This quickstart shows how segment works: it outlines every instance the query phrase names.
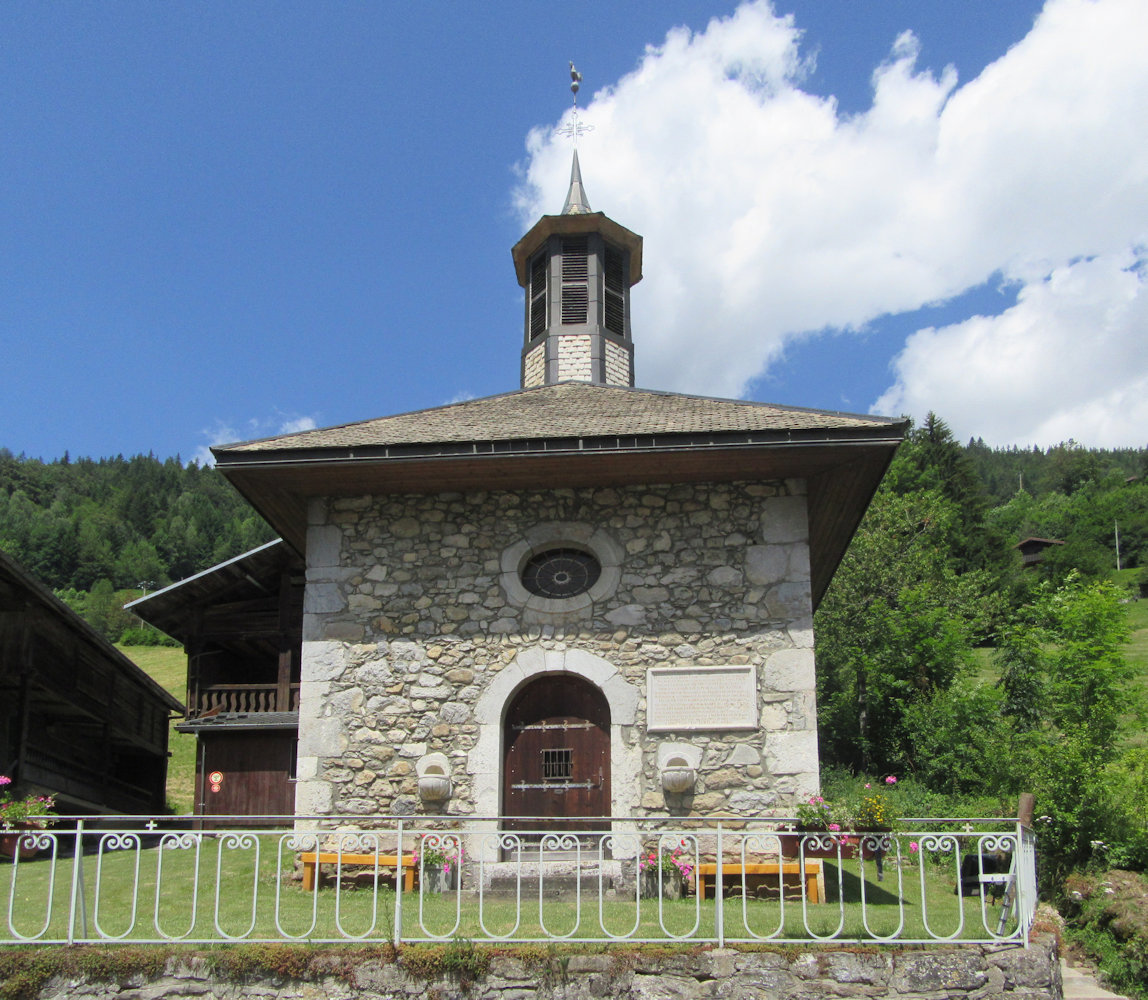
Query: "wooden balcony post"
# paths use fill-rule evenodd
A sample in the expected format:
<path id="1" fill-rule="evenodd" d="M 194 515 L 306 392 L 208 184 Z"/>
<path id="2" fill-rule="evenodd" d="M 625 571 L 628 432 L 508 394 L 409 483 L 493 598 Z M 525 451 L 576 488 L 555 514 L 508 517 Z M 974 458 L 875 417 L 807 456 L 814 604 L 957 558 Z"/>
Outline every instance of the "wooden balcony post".
<path id="1" fill-rule="evenodd" d="M 291 638 L 291 590 L 290 569 L 285 569 L 280 572 L 278 598 L 278 679 L 276 697 L 276 711 L 286 712 L 291 710 L 291 684 L 293 645 Z"/>

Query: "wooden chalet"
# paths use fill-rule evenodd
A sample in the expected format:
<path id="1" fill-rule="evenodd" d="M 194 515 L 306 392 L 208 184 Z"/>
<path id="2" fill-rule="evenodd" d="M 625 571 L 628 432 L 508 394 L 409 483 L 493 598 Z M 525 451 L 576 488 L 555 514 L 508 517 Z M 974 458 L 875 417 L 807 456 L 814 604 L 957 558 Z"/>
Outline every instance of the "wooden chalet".
<path id="1" fill-rule="evenodd" d="M 284 815 L 294 811 L 294 785 L 298 718 L 304 566 L 300 557 L 278 539 L 129 604 L 138 616 L 183 643 L 188 659 L 187 718 L 177 729 L 197 737 L 195 811 L 198 815 Z"/>
<path id="2" fill-rule="evenodd" d="M 1066 544 L 1060 540 L 1035 537 L 1027 537 L 1013 547 L 1021 554 L 1023 568 L 1032 568 L 1043 562 L 1046 550 L 1051 547 Z"/>
<path id="3" fill-rule="evenodd" d="M 184 706 L 7 555 L 0 551 L 0 772 L 12 778 L 16 795 L 52 793 L 56 798 L 58 813 L 159 813 L 164 811 L 170 715 L 182 714 Z"/>

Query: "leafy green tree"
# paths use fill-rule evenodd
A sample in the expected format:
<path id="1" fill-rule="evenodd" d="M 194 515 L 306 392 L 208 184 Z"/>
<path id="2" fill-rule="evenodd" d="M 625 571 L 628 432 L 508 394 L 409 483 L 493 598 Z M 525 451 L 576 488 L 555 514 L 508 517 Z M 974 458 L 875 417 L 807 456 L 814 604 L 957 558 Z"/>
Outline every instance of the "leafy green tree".
<path id="1" fill-rule="evenodd" d="M 1070 577 L 1063 586 L 1045 596 L 1038 606 L 1040 621 L 1052 643 L 1048 653 L 1049 692 L 1053 723 L 1062 731 L 1077 734 L 1097 760 L 1107 761 L 1114 753 L 1122 709 L 1128 706 L 1128 685 L 1133 673 L 1120 651 L 1128 635 L 1127 618 L 1114 585 L 1106 581 L 1087 581 L 1079 577 Z"/>
<path id="2" fill-rule="evenodd" d="M 969 659 L 970 598 L 948 562 L 948 540 L 955 517 L 954 505 L 932 490 L 900 495 L 884 488 L 878 492 L 816 616 L 818 688 L 822 755 L 829 761 L 866 770 L 889 769 L 897 764 L 904 742 L 904 715 L 911 703 L 948 687 Z"/>

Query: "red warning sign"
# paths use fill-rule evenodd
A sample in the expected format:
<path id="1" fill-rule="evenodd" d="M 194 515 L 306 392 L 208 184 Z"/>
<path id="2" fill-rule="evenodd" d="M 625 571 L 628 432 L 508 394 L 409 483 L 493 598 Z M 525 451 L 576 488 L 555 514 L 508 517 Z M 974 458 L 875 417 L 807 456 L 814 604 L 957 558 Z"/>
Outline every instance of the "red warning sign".
<path id="1" fill-rule="evenodd" d="M 221 784 L 223 780 L 223 773 L 217 770 L 210 773 L 208 777 L 209 782 L 214 785 Z"/>

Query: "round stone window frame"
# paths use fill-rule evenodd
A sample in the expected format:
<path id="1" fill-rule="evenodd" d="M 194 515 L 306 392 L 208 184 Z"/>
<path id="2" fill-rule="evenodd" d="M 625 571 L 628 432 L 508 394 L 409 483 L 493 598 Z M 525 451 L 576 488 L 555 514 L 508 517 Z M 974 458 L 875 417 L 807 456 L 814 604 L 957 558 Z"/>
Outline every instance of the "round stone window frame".
<path id="1" fill-rule="evenodd" d="M 534 526 L 526 531 L 523 538 L 507 547 L 500 557 L 500 583 L 510 603 L 538 615 L 555 616 L 580 615 L 614 594 L 620 582 L 624 549 L 607 531 L 589 524 L 578 522 L 548 522 Z M 536 555 L 558 548 L 572 548 L 587 552 L 597 560 L 601 569 L 598 580 L 585 592 L 566 598 L 549 598 L 531 593 L 523 584 L 521 574 L 527 562 Z"/>

